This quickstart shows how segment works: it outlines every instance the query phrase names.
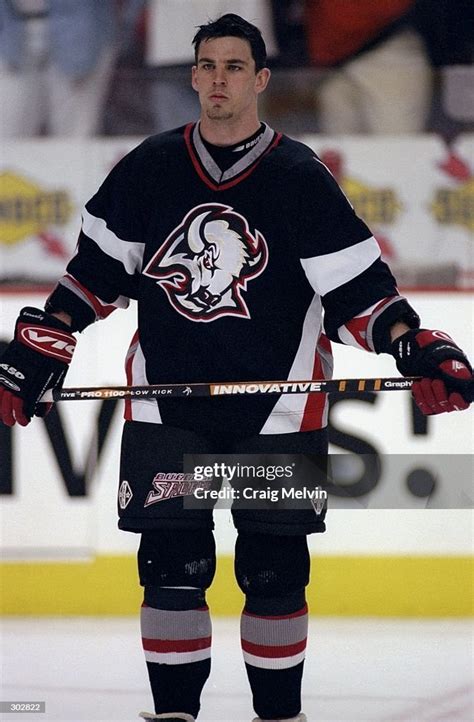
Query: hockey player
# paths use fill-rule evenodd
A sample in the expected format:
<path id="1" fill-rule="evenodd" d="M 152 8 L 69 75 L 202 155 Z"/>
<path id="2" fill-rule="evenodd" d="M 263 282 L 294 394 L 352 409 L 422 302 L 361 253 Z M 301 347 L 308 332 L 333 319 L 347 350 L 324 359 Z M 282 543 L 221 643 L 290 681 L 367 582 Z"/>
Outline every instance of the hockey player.
<path id="1" fill-rule="evenodd" d="M 472 395 L 472 371 L 466 356 L 446 333 L 419 328 L 419 317 L 400 293 L 369 229 L 355 213 L 328 170 L 308 147 L 272 130 L 258 119 L 257 100 L 269 82 L 264 41 L 257 27 L 231 13 L 200 27 L 194 39 L 196 60 L 191 79 L 201 104 L 200 121 L 147 139 L 118 163 L 85 208 L 77 251 L 43 309 L 24 308 L 19 315 L 14 338 L 1 359 L 1 418 L 6 425 L 24 424 L 47 410 L 38 401 L 45 390 L 62 384 L 76 344 L 75 334 L 137 298 L 138 328 L 125 361 L 129 384 L 330 377 L 331 369 L 330 340 L 393 355 L 402 374 L 423 377 L 412 389 L 422 413 L 435 414 L 468 408 Z M 156 474 L 171 489 L 173 475 L 183 472 L 183 453 L 327 453 L 327 403 L 324 394 L 185 399 L 127 400 L 122 444 L 119 500 L 120 528 L 141 534 L 137 561 L 145 598 L 141 611 L 143 645 L 156 712 L 145 719 L 192 720 L 198 716 L 201 692 L 210 672 L 211 626 L 205 595 L 216 570 L 212 510 L 185 508 L 182 496 L 150 495 Z M 241 642 L 257 720 L 301 721 L 301 684 L 307 629 L 305 590 L 309 576 L 308 534 L 325 531 L 324 516 L 311 508 L 294 511 L 233 509 L 236 531 L 235 576 L 246 597 L 241 626 Z"/>

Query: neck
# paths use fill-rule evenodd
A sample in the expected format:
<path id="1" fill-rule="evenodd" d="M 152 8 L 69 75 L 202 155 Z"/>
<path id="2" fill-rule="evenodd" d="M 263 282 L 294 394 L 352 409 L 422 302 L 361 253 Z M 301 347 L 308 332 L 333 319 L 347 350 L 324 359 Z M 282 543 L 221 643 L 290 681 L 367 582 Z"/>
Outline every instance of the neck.
<path id="1" fill-rule="evenodd" d="M 260 127 L 260 121 L 256 116 L 245 123 L 240 122 L 234 126 L 229 120 L 212 120 L 206 117 L 201 116 L 199 129 L 202 136 L 207 142 L 217 146 L 228 146 L 236 144 L 244 140 L 257 132 Z"/>

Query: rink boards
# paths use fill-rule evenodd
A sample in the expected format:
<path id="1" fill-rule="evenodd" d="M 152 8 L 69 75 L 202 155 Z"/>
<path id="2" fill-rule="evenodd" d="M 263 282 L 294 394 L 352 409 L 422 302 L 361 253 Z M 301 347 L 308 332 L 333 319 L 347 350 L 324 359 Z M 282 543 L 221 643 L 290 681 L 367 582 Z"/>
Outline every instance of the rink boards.
<path id="1" fill-rule="evenodd" d="M 343 509 L 332 499 L 327 533 L 310 538 L 313 569 L 308 595 L 311 613 L 325 615 L 408 616 L 466 616 L 472 612 L 472 522 L 470 478 L 461 490 L 465 497 L 452 497 L 455 479 L 439 467 L 455 469 L 457 456 L 472 452 L 472 412 L 430 419 L 423 428 L 415 428 L 408 393 L 402 392 L 361 399 L 342 399 L 332 411 L 332 424 L 347 437 L 357 437 L 368 443 L 383 460 L 399 460 L 388 476 L 382 473 L 375 490 L 361 500 L 360 509 Z M 2 432 L 0 443 L 2 504 L 1 519 L 2 549 L 0 611 L 6 614 L 135 614 L 141 599 L 134 556 L 138 537 L 117 531 L 115 512 L 121 420 L 121 408 L 117 407 L 111 419 L 100 418 L 100 402 L 63 403 L 60 410 L 61 429 L 55 431 L 56 449 L 40 419 L 25 429 Z M 135 325 L 134 308 L 116 312 L 106 323 L 94 326 L 81 337 L 67 385 L 123 384 L 122 361 Z M 472 299 L 468 292 L 445 293 L 409 293 L 426 326 L 446 329 L 471 355 Z M 235 535 L 227 509 L 216 512 L 216 533 L 219 558 L 217 576 L 208 598 L 215 614 L 238 614 L 244 600 L 233 578 L 232 553 Z M 335 349 L 336 375 L 340 377 L 394 375 L 393 360 L 339 347 Z M 407 486 L 408 471 L 421 453 L 446 501 L 434 508 L 430 498 L 412 495 Z M 19 309 L 25 305 L 41 305 L 44 296 L 11 293 L 1 295 L 1 339 L 6 342 Z M 86 468 L 86 458 L 93 459 L 95 431 L 99 426 L 106 437 L 98 458 Z"/>

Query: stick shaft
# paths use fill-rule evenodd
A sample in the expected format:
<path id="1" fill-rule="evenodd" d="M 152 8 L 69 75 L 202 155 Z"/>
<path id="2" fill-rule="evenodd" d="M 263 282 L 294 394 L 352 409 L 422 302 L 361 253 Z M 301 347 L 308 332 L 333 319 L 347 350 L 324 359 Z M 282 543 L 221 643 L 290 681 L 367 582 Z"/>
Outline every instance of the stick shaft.
<path id="1" fill-rule="evenodd" d="M 136 398 L 150 399 L 171 398 L 216 397 L 243 395 L 247 396 L 329 392 L 340 394 L 349 393 L 410 390 L 417 377 L 388 377 L 382 378 L 339 379 L 325 380 L 257 381 L 177 384 L 162 384 L 143 386 L 79 387 L 61 388 L 47 391 L 40 401 L 69 401 L 99 399 Z"/>

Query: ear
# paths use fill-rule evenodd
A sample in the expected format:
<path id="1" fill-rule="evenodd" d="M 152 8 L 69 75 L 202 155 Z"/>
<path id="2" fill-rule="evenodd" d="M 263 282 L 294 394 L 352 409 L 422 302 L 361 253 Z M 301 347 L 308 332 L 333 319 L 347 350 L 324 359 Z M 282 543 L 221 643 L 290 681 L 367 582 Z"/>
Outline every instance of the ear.
<path id="1" fill-rule="evenodd" d="M 198 92 L 197 72 L 197 66 L 192 66 L 191 74 L 192 74 L 191 84 L 193 89 Z"/>
<path id="2" fill-rule="evenodd" d="M 256 78 L 255 87 L 257 94 L 262 93 L 266 88 L 269 82 L 271 75 L 271 71 L 267 68 L 263 68 L 257 73 Z"/>

